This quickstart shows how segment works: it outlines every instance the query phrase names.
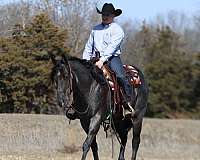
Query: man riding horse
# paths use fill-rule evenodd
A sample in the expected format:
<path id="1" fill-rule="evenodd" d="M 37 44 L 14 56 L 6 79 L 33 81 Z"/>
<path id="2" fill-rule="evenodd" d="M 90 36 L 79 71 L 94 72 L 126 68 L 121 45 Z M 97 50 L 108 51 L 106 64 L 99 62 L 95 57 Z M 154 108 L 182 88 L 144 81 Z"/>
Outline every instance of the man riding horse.
<path id="1" fill-rule="evenodd" d="M 97 8 L 97 12 L 102 15 L 102 23 L 93 28 L 83 54 L 83 59 L 72 57 L 64 53 L 57 59 L 51 52 L 49 55 L 53 63 L 53 67 L 51 73 L 51 80 L 55 88 L 58 105 L 65 109 L 67 117 L 72 120 L 79 117 L 82 128 L 86 131 L 87 136 L 82 146 L 83 151 L 81 160 L 85 160 L 89 149 L 91 148 L 94 160 L 99 160 L 98 151 L 98 147 L 96 137 L 102 123 L 109 117 L 110 125 L 117 134 L 116 134 L 121 145 L 118 160 L 124 160 L 126 143 L 127 143 L 128 133 L 132 128 L 132 160 L 136 160 L 136 157 L 140 142 L 140 137 L 142 126 L 143 118 L 147 108 L 148 91 L 148 87 L 143 74 L 140 70 L 131 66 L 125 65 L 125 72 L 120 57 L 121 52 L 120 47 L 124 37 L 124 33 L 120 26 L 113 22 L 114 17 L 118 16 L 123 12 L 119 9 L 115 9 L 112 4 L 105 3 L 101 9 Z M 108 65 L 115 73 L 116 75 L 111 74 L 115 82 L 116 82 L 116 77 L 123 89 L 116 83 L 114 89 L 108 85 L 112 81 L 106 81 L 107 76 L 104 72 Z M 137 78 L 137 83 L 133 83 L 134 78 L 131 74 L 136 74 L 139 78 L 139 82 Z M 125 78 L 128 73 L 131 77 L 131 79 Z M 96 64 L 96 66 L 90 62 L 86 60 L 90 60 Z M 121 93 L 117 97 L 115 93 Z M 122 116 L 121 108 L 124 108 Z M 117 99 L 111 97 L 113 94 Z M 131 85 L 129 84 L 129 80 L 131 80 Z M 120 91 L 121 92 L 113 92 L 113 91 Z"/>
<path id="2" fill-rule="evenodd" d="M 132 108 L 131 101 L 132 101 L 131 96 L 133 99 L 134 90 L 132 93 L 132 88 L 126 76 L 120 56 L 121 52 L 121 45 L 124 38 L 124 32 L 122 28 L 116 23 L 114 22 L 114 18 L 120 15 L 121 15 L 122 11 L 121 9 L 115 9 L 112 3 L 105 3 L 102 8 L 103 9 L 100 9 L 96 7 L 98 13 L 102 15 L 102 22 L 94 27 L 93 28 L 91 32 L 83 53 L 83 59 L 90 60 L 94 58 L 99 58 L 95 63 L 95 65 L 102 69 L 103 65 L 106 64 L 110 67 L 111 70 L 115 72 L 117 79 L 117 80 L 121 86 L 124 92 L 124 104 L 126 104 L 124 108 L 125 112 L 125 116 L 128 115 L 132 114 L 132 112 L 134 112 L 133 106 Z"/>

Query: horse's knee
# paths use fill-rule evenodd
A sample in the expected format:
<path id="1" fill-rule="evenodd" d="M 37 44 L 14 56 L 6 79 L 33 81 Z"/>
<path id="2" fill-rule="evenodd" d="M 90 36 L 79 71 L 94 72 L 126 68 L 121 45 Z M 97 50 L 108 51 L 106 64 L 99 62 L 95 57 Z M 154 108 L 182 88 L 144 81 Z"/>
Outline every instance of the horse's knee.
<path id="1" fill-rule="evenodd" d="M 84 142 L 82 148 L 83 152 L 87 152 L 89 150 L 89 146 L 87 142 Z"/>

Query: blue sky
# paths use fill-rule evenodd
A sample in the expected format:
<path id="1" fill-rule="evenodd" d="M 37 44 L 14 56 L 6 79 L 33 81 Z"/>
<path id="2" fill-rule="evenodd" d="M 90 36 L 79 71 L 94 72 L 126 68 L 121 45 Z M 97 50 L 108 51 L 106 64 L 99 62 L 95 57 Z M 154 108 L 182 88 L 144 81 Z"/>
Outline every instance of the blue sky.
<path id="1" fill-rule="evenodd" d="M 156 15 L 161 14 L 166 15 L 168 11 L 175 10 L 179 12 L 183 12 L 187 15 L 191 16 L 200 12 L 200 0 L 101 0 L 99 1 L 108 2 L 112 2 L 115 6 L 117 8 L 121 8 L 123 11 L 123 15 L 119 18 L 126 18 L 142 20 L 146 19 L 147 20 L 153 19 Z M 0 0 L 0 4 L 2 4 L 9 1 L 17 1 L 15 0 Z"/>
<path id="2" fill-rule="evenodd" d="M 123 11 L 123 16 L 121 17 L 127 17 L 133 19 L 137 19 L 142 20 L 146 19 L 147 20 L 154 18 L 156 15 L 161 14 L 166 15 L 169 11 L 174 10 L 179 12 L 183 12 L 187 15 L 191 16 L 198 13 L 200 10 L 200 0 L 101 0 L 104 2 L 113 2 L 111 3 L 115 4 L 116 8 L 121 8 Z"/>

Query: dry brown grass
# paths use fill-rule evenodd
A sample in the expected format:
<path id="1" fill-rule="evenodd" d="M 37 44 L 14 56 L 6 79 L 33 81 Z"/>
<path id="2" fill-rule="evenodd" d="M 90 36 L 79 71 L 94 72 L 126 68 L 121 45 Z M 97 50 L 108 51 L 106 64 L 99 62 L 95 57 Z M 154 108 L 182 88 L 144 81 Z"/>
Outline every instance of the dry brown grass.
<path id="1" fill-rule="evenodd" d="M 63 116 L 37 115 L 30 115 L 2 114 L 0 117 L 0 160 L 33 160 L 37 159 L 46 160 L 78 160 L 81 156 L 82 144 L 86 135 L 81 128 L 78 120 L 72 121 L 70 125 L 68 120 Z M 143 128 L 141 138 L 141 143 L 138 154 L 138 160 L 200 160 L 200 121 L 186 120 L 171 120 L 149 119 L 144 119 Z M 97 140 L 99 144 L 99 150 L 100 158 L 107 160 L 111 159 L 111 138 L 106 139 L 102 128 L 97 136 Z M 131 153 L 131 141 L 132 135 L 130 131 L 126 154 L 127 159 L 130 159 Z M 114 140 L 114 159 L 117 159 L 119 147 L 116 137 Z M 92 159 L 91 151 L 88 156 L 88 159 Z"/>

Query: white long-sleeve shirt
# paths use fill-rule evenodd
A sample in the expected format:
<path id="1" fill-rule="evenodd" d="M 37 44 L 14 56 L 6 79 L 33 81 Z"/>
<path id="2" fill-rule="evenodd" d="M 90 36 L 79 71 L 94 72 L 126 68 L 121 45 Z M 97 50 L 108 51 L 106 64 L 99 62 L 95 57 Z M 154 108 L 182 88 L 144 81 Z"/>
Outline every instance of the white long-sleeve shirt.
<path id="1" fill-rule="evenodd" d="M 124 33 L 121 27 L 117 24 L 113 22 L 112 24 L 106 25 L 100 24 L 94 27 L 91 32 L 88 40 L 85 47 L 83 54 L 83 59 L 85 59 L 89 60 L 93 57 L 95 57 L 95 51 L 99 51 L 100 53 L 101 58 L 99 59 L 102 60 L 104 62 L 108 60 L 112 55 L 117 56 L 121 54 L 121 50 L 120 47 L 122 42 L 124 38 Z"/>

